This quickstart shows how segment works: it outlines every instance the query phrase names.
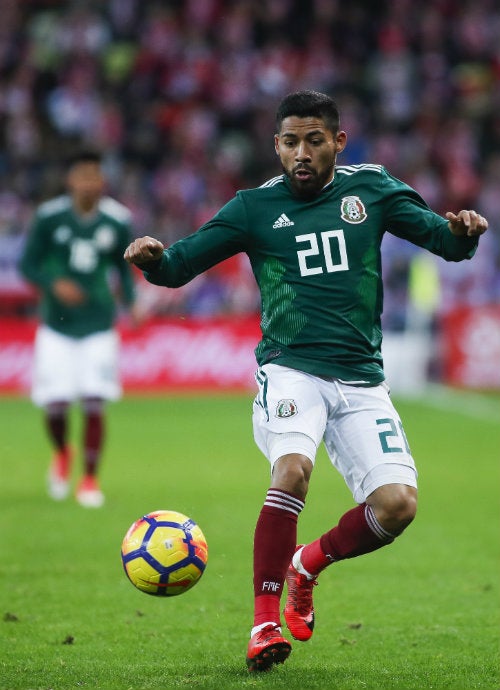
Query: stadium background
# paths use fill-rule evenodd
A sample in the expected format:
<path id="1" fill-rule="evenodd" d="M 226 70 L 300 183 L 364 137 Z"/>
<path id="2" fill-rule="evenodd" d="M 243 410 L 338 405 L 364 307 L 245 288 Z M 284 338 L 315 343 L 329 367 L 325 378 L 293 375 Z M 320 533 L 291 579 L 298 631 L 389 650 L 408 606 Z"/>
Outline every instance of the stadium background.
<path id="1" fill-rule="evenodd" d="M 500 8 L 494 0 L 413 2 L 405 0 L 342 3 L 335 0 L 256 0 L 60 2 L 56 0 L 1 0 L 0 64 L 0 391 L 26 392 L 28 385 L 37 298 L 17 273 L 16 265 L 36 203 L 60 192 L 65 157 L 83 143 L 98 147 L 104 154 L 112 194 L 132 210 L 136 235 L 151 234 L 168 244 L 199 227 L 239 189 L 258 185 L 277 172 L 272 140 L 274 110 L 283 93 L 310 87 L 330 93 L 338 102 L 349 141 L 340 163 L 378 162 L 417 189 L 437 212 L 477 207 L 492 223 L 472 263 L 445 264 L 388 235 L 384 242 L 386 362 L 391 385 L 411 393 L 428 379 L 475 388 L 500 388 L 500 42 Z M 237 256 L 179 290 L 157 289 L 138 278 L 139 303 L 151 318 L 140 332 L 131 332 L 123 322 L 123 370 L 128 390 L 176 387 L 244 387 L 251 385 L 252 351 L 258 337 L 258 298 L 246 257 Z M 147 361 L 142 373 L 130 379 L 130 362 Z"/>
<path id="2" fill-rule="evenodd" d="M 411 352 L 415 390 L 419 343 L 431 348 L 432 378 L 444 381 L 443 318 L 465 335 L 451 339 L 457 346 L 470 342 L 468 386 L 500 387 L 499 285 L 500 75 L 498 1 L 397 1 L 277 0 L 239 2 L 116 0 L 80 3 L 34 0 L 0 0 L 0 389 L 17 395 L 0 395 L 0 503 L 3 509 L 0 536 L 0 684 L 1 688 L 201 688 L 205 690 L 243 690 L 257 686 L 243 665 L 252 605 L 251 546 L 256 514 L 268 485 L 267 463 L 253 444 L 250 425 L 252 393 L 216 394 L 213 385 L 245 386 L 233 376 L 253 368 L 255 292 L 244 261 L 238 259 L 180 291 L 157 290 L 139 282 L 141 301 L 155 319 L 138 334 L 124 328 L 126 368 L 143 372 L 129 387 L 142 387 L 151 369 L 174 375 L 176 388 L 202 380 L 210 386 L 205 395 L 128 395 L 109 410 L 109 437 L 103 469 L 105 511 L 85 511 L 73 500 L 55 503 L 45 497 L 45 473 L 50 451 L 38 413 L 27 396 L 35 308 L 33 295 L 19 279 L 15 266 L 35 204 L 59 191 L 63 158 L 83 140 L 102 147 L 113 193 L 133 210 L 137 233 L 152 232 L 169 241 L 193 229 L 239 187 L 258 184 L 276 172 L 271 139 L 274 107 L 284 91 L 304 87 L 322 88 L 338 96 L 351 142 L 342 162 L 379 161 L 417 187 L 440 212 L 454 206 L 477 206 L 492 222 L 474 261 L 450 267 L 387 237 L 384 248 L 386 283 L 386 342 L 398 351 L 397 388 L 408 371 L 400 362 Z M 285 690 L 443 688 L 499 688 L 498 505 L 499 392 L 487 395 L 436 387 L 414 400 L 396 399 L 420 470 L 421 504 L 410 536 L 363 559 L 347 560 L 317 588 L 318 628 L 312 643 L 296 646 L 291 661 L 264 680 L 266 686 Z M 140 515 L 160 507 L 173 507 L 197 519 L 209 541 L 210 562 L 201 584 L 167 610 L 159 601 L 133 590 L 122 570 L 118 549 L 127 527 Z M 313 539 L 331 510 L 337 515 L 351 506 L 350 494 L 321 449 L 301 527 L 301 540 Z M 74 440 L 81 432 L 77 413 L 72 424 Z M 459 367 L 457 385 L 464 386 L 465 370 Z"/>

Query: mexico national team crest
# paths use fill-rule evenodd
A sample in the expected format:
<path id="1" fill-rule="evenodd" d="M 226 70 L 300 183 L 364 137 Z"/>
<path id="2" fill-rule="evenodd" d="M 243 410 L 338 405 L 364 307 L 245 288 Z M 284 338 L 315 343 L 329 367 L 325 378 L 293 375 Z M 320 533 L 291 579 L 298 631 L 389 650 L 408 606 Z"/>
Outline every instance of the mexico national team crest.
<path id="1" fill-rule="evenodd" d="M 286 418 L 294 416 L 298 412 L 296 404 L 293 399 L 283 399 L 278 402 L 276 409 L 275 416 L 279 418 Z"/>
<path id="2" fill-rule="evenodd" d="M 347 196 L 342 199 L 341 204 L 341 218 L 345 221 L 349 223 L 355 224 L 363 222 L 367 218 L 367 214 L 364 205 L 358 196 Z"/>

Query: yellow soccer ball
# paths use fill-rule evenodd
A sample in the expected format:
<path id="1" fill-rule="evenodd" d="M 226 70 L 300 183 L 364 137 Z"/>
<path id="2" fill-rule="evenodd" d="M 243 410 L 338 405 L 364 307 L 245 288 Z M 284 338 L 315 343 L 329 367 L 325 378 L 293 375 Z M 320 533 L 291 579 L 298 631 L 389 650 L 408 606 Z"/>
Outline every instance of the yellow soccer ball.
<path id="1" fill-rule="evenodd" d="M 133 585 L 141 591 L 151 595 L 167 597 L 180 595 L 193 587 L 200 579 L 205 569 L 208 558 L 208 547 L 203 533 L 198 524 L 182 513 L 166 510 L 158 510 L 145 515 L 133 523 L 123 539 L 121 550 L 122 563 L 126 574 Z"/>

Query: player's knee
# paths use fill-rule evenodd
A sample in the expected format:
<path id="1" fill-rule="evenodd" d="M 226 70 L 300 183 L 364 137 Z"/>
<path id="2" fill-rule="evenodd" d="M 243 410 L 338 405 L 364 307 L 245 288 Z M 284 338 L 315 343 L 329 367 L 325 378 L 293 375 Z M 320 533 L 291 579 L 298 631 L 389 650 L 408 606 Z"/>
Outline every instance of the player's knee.
<path id="1" fill-rule="evenodd" d="M 46 415 L 53 418 L 57 417 L 61 417 L 66 415 L 68 411 L 70 403 L 67 401 L 57 401 L 48 403 L 45 407 L 45 411 Z"/>
<path id="2" fill-rule="evenodd" d="M 272 486 L 289 492 L 302 499 L 306 496 L 313 465 L 310 459 L 304 455 L 291 453 L 281 457 L 274 463 L 272 478 Z"/>
<path id="3" fill-rule="evenodd" d="M 413 520 L 416 514 L 417 508 L 417 492 L 415 488 L 404 485 L 395 484 L 382 487 L 376 490 L 367 501 L 371 504 L 381 525 L 390 532 L 395 535 L 400 534 Z"/>
<path id="4" fill-rule="evenodd" d="M 416 495 L 407 492 L 395 498 L 394 502 L 390 504 L 389 509 L 390 518 L 398 526 L 398 530 L 403 531 L 412 522 L 416 515 L 417 505 Z"/>
<path id="5" fill-rule="evenodd" d="M 102 414 L 104 405 L 104 401 L 100 398 L 94 397 L 86 397 L 82 399 L 82 409 L 86 415 L 93 415 Z"/>

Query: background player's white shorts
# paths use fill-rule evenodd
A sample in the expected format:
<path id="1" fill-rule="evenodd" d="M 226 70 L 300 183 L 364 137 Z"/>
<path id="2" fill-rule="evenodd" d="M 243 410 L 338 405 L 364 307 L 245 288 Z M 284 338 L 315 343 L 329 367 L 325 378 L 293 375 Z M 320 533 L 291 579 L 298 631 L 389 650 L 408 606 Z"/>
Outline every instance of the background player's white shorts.
<path id="1" fill-rule="evenodd" d="M 113 331 L 101 332 L 81 338 L 70 338 L 43 325 L 36 330 L 32 398 L 37 406 L 44 406 L 52 402 L 65 401 L 72 401 L 86 397 L 96 397 L 107 400 L 117 400 L 121 394 L 118 366 L 118 350 L 119 346 L 118 335 Z"/>
<path id="2" fill-rule="evenodd" d="M 361 503 L 377 488 L 386 484 L 399 483 L 416 487 L 417 474 L 400 418 L 391 402 L 386 384 L 370 387 L 361 387 L 344 384 L 334 379 L 326 379 L 274 364 L 266 364 L 255 373 L 259 391 L 254 403 L 253 412 L 254 437 L 258 446 L 273 466 L 277 459 L 287 453 L 303 453 L 314 463 L 317 449 L 322 440 L 332 463 L 344 478 L 356 502 Z"/>

